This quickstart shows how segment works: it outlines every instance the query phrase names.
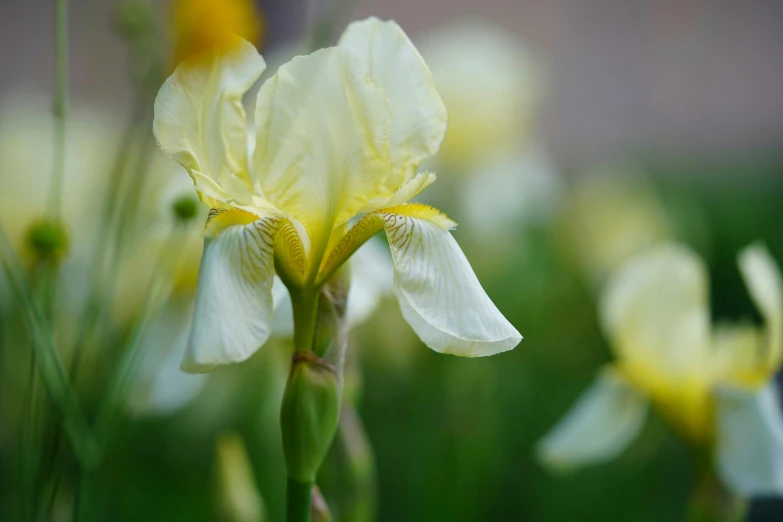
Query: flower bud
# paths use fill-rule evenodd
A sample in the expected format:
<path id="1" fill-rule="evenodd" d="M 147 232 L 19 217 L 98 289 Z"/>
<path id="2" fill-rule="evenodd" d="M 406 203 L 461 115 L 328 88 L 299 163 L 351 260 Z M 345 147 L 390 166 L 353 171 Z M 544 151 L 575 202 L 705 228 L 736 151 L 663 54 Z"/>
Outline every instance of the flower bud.
<path id="1" fill-rule="evenodd" d="M 68 251 L 68 237 L 64 226 L 60 223 L 56 221 L 46 220 L 41 220 L 31 225 L 27 233 L 27 246 L 34 254 L 37 259 L 48 261 L 58 261 L 65 257 Z"/>
<path id="2" fill-rule="evenodd" d="M 291 369 L 283 398 L 281 413 L 281 426 L 285 459 L 289 478 L 302 483 L 313 483 L 317 472 L 328 451 L 338 426 L 341 397 L 341 390 L 339 378 L 334 367 L 310 352 L 296 352 L 293 357 Z"/>
<path id="3" fill-rule="evenodd" d="M 181 221 L 186 222 L 194 218 L 198 212 L 198 204 L 194 197 L 188 196 L 182 196 L 173 203 L 173 211 L 176 217 Z"/>
<path id="4" fill-rule="evenodd" d="M 115 27 L 119 34 L 130 41 L 133 41 L 153 34 L 156 29 L 155 13 L 149 0 L 123 0 L 119 5 L 115 14 L 113 22 Z"/>

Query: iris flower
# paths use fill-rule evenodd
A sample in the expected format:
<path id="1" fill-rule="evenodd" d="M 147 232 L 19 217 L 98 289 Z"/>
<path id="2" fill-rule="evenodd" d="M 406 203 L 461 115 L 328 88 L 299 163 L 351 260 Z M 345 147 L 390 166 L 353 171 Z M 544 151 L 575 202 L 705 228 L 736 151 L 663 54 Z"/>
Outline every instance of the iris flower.
<path id="1" fill-rule="evenodd" d="M 501 27 L 481 21 L 467 19 L 446 24 L 430 33 L 420 41 L 420 49 L 430 67 L 449 114 L 449 127 L 442 147 L 429 165 L 452 176 L 461 176 L 458 197 L 459 209 L 471 229 L 482 232 L 476 236 L 502 244 L 503 234 L 507 234 L 509 223 L 535 224 L 547 221 L 556 209 L 563 189 L 563 183 L 541 139 L 538 122 L 546 91 L 544 67 L 515 34 L 507 32 Z M 491 205 L 492 212 L 486 212 L 487 205 Z"/>
<path id="2" fill-rule="evenodd" d="M 601 303 L 601 319 L 617 359 L 601 371 L 600 376 L 539 445 L 539 455 L 548 466 L 573 467 L 611 460 L 620 454 L 640 432 L 650 405 L 654 405 L 680 436 L 692 446 L 712 451 L 713 463 L 721 478 L 735 493 L 745 496 L 783 493 L 783 419 L 774 379 L 783 359 L 783 287 L 778 266 L 763 246 L 753 245 L 740 252 L 739 267 L 750 295 L 765 322 L 763 329 L 749 324 L 711 325 L 708 301 L 707 271 L 701 260 L 685 246 L 668 244 L 654 249 L 629 262 L 611 278 Z"/>
<path id="3" fill-rule="evenodd" d="M 420 163 L 438 150 L 446 128 L 446 111 L 426 65 L 398 24 L 372 18 L 349 26 L 336 46 L 292 59 L 263 84 L 256 99 L 254 136 L 250 131 L 241 99 L 265 69 L 265 62 L 252 45 L 239 38 L 228 52 L 211 51 L 182 63 L 162 86 L 155 103 L 154 131 L 160 148 L 189 172 L 202 201 L 212 208 L 204 232 L 205 239 L 196 298 L 193 326 L 182 368 L 192 373 L 248 359 L 269 337 L 273 321 L 272 285 L 277 273 L 290 291 L 296 326 L 310 324 L 319 289 L 365 241 L 385 229 L 394 264 L 394 288 L 404 317 L 425 343 L 436 351 L 464 356 L 490 355 L 511 349 L 522 339 L 487 296 L 449 230 L 456 224 L 437 209 L 409 201 L 435 181 L 435 174 L 417 171 Z"/>
<path id="4" fill-rule="evenodd" d="M 237 35 L 257 44 L 264 35 L 265 19 L 257 9 L 254 0 L 176 0 L 173 5 L 172 20 L 172 29 L 174 40 L 174 64 L 179 63 L 183 60 L 213 50 L 220 52 L 230 48 L 233 44 Z"/>

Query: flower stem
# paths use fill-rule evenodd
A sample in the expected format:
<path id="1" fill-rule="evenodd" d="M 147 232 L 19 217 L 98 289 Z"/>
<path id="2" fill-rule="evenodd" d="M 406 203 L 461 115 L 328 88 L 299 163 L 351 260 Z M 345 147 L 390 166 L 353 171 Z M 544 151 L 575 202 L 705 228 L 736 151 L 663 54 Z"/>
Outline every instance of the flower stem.
<path id="1" fill-rule="evenodd" d="M 299 289 L 291 290 L 292 309 L 294 318 L 294 345 L 295 351 L 308 351 L 312 350 L 315 331 L 319 297 L 320 291 L 305 288 Z"/>
<path id="2" fill-rule="evenodd" d="M 305 483 L 289 478 L 287 484 L 287 509 L 286 522 L 310 522 L 311 498 L 312 483 Z"/>
<path id="3" fill-rule="evenodd" d="M 50 196 L 50 210 L 53 220 L 58 221 L 61 213 L 62 197 L 62 189 L 65 166 L 67 102 L 68 90 L 68 4 L 67 0 L 56 0 L 55 32 L 56 57 L 55 72 L 54 97 L 53 110 L 55 119 L 53 173 Z"/>

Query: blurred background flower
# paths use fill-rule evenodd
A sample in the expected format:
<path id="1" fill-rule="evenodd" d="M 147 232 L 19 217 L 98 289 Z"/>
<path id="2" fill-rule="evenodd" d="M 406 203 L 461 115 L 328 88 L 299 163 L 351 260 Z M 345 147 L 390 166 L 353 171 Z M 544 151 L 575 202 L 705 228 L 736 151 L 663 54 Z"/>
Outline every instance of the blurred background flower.
<path id="1" fill-rule="evenodd" d="M 330 474 L 342 486 L 377 468 L 377 498 L 364 495 L 379 521 L 574 520 L 683 521 L 698 479 L 689 448 L 657 407 L 649 410 L 633 442 L 614 460 L 563 476 L 549 474 L 535 458 L 535 446 L 614 357 L 600 325 L 598 299 L 612 273 L 633 257 L 673 239 L 689 246 L 705 263 L 711 324 L 741 324 L 740 330 L 717 329 L 715 343 L 752 346 L 775 328 L 737 271 L 736 252 L 759 239 L 774 259 L 783 259 L 783 159 L 780 154 L 783 129 L 780 4 L 761 0 L 739 3 L 581 2 L 577 1 L 351 0 L 104 2 L 70 2 L 70 106 L 63 204 L 69 248 L 63 262 L 56 332 L 68 363 L 95 283 L 110 274 L 115 290 L 98 294 L 100 334 L 90 342 L 78 380 L 79 398 L 92 421 L 113 367 L 134 331 L 160 266 L 175 273 L 165 299 L 147 321 L 134 382 L 124 402 L 127 412 L 95 483 L 109 520 L 214 520 L 228 501 L 237 513 L 257 513 L 254 489 L 270 521 L 284 520 L 284 472 L 278 417 L 290 350 L 285 332 L 243 366 L 222 369 L 205 380 L 179 373 L 201 247 L 202 206 L 183 229 L 175 210 L 193 189 L 185 171 L 155 152 L 150 129 L 151 97 L 181 53 L 218 40 L 232 24 L 261 47 L 269 66 L 265 76 L 319 40 L 334 43 L 348 21 L 370 15 L 396 19 L 428 59 L 451 117 L 441 154 L 427 166 L 438 174 L 438 206 L 460 224 L 455 234 L 488 294 L 526 339 L 518 349 L 494 358 L 466 362 L 424 350 L 388 295 L 388 270 L 353 273 L 350 315 L 356 318 L 350 342 L 352 404 L 365 429 L 371 452 L 352 439 L 350 426 L 334 446 Z M 53 9 L 15 0 L 0 3 L 0 125 L 0 222 L 33 276 L 35 261 L 25 243 L 30 225 L 45 214 L 52 158 L 51 89 L 54 59 Z M 29 340 L 18 304 L 0 276 L 0 519 L 15 520 L 20 484 L 18 466 L 29 370 Z M 129 214 L 117 260 L 95 273 L 92 262 L 126 122 L 136 122 L 127 180 L 143 179 L 136 210 Z M 72 456 L 63 449 L 53 465 L 62 478 L 53 511 L 68 521 L 77 476 Z M 762 394 L 751 394 L 756 419 L 774 416 L 776 387 L 769 367 Z M 750 521 L 780 520 L 780 502 L 768 494 L 751 502 Z M 325 472 L 323 493 L 334 512 L 347 513 L 351 491 L 328 486 Z M 54 415 L 40 387 L 35 399 L 43 416 L 44 447 L 50 448 Z M 726 391 L 727 404 L 747 413 L 748 396 Z M 241 500 L 222 494 L 221 482 L 240 481 Z M 176 251 L 167 250 L 173 229 L 182 231 Z M 634 402 L 633 393 L 617 392 L 619 402 Z M 750 424 L 745 416 L 720 429 Z"/>

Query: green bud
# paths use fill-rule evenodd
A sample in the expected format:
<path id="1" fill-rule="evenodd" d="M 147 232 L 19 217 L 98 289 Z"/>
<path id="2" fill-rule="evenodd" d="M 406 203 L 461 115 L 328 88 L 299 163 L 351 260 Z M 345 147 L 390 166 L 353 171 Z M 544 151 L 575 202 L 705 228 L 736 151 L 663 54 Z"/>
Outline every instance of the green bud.
<path id="1" fill-rule="evenodd" d="M 311 505 L 310 510 L 311 522 L 332 522 L 332 517 L 328 506 L 320 490 L 317 485 L 314 485 L 311 490 Z"/>
<path id="2" fill-rule="evenodd" d="M 120 3 L 114 17 L 114 25 L 120 35 L 131 41 L 153 34 L 156 28 L 155 15 L 149 0 L 125 0 Z"/>
<path id="3" fill-rule="evenodd" d="M 182 221 L 188 221 L 195 217 L 198 211 L 198 204 L 195 198 L 188 196 L 182 196 L 174 202 L 173 209 L 175 216 Z"/>
<path id="4" fill-rule="evenodd" d="M 311 352 L 296 352 L 293 357 L 291 369 L 283 398 L 281 412 L 281 426 L 285 459 L 289 478 L 302 483 L 313 483 L 317 472 L 329 449 L 337 429 L 339 419 L 341 396 L 341 388 L 338 376 L 334 367 Z"/>
<path id="5" fill-rule="evenodd" d="M 68 251 L 68 237 L 64 226 L 59 222 L 48 220 L 42 220 L 35 223 L 28 229 L 27 236 L 27 245 L 39 260 L 53 261 L 58 261 L 65 257 Z"/>

